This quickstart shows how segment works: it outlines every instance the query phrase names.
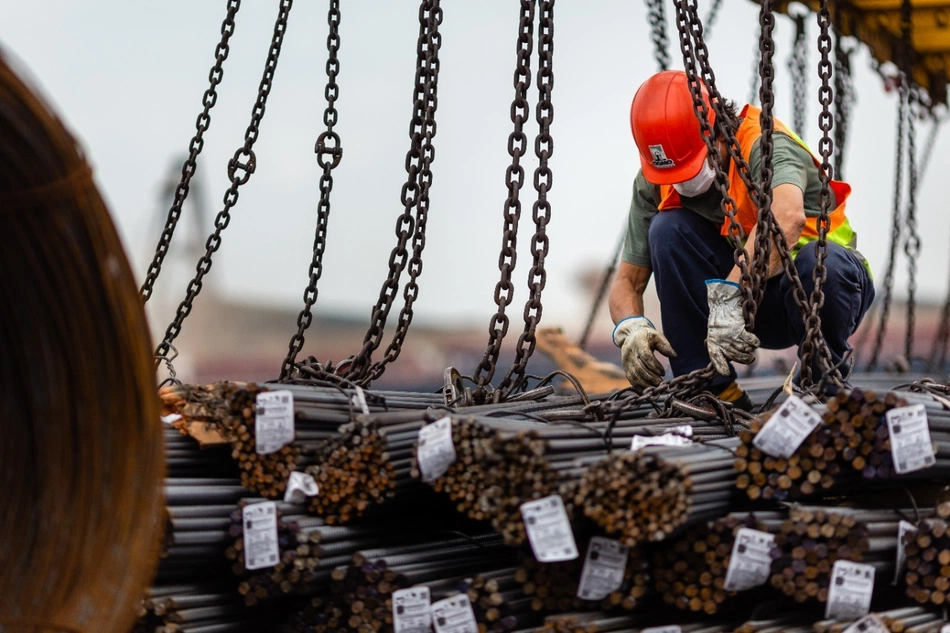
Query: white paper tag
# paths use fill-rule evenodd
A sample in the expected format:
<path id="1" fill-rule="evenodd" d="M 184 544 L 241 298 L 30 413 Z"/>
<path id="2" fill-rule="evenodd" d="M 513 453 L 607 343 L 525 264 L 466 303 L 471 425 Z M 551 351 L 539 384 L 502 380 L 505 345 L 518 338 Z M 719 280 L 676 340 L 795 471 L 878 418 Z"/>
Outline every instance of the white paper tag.
<path id="1" fill-rule="evenodd" d="M 431 604 L 432 620 L 437 633 L 478 633 L 478 627 L 470 601 L 466 594 L 459 594 Z"/>
<path id="2" fill-rule="evenodd" d="M 774 544 L 775 536 L 769 533 L 747 528 L 740 528 L 737 533 L 732 550 L 724 584 L 724 589 L 728 591 L 743 591 L 764 584 L 769 578 L 772 559 L 770 555 L 770 550 Z"/>
<path id="3" fill-rule="evenodd" d="M 392 606 L 394 633 L 427 633 L 431 632 L 430 589 L 426 586 L 417 586 L 395 591 L 392 595 Z"/>
<path id="4" fill-rule="evenodd" d="M 276 504 L 269 501 L 245 506 L 242 512 L 242 517 L 244 528 L 244 539 L 245 569 L 254 570 L 274 566 L 279 562 L 279 550 L 277 536 L 277 527 Z"/>
<path id="5" fill-rule="evenodd" d="M 845 629 L 843 633 L 890 633 L 890 628 L 884 624 L 882 620 L 875 614 L 869 614 L 862 618 Z"/>
<path id="6" fill-rule="evenodd" d="M 313 497 L 319 495 L 319 486 L 310 474 L 298 471 L 293 471 L 290 475 L 284 497 L 284 501 L 290 503 L 300 504 L 305 502 L 307 497 Z"/>
<path id="7" fill-rule="evenodd" d="M 256 396 L 255 442 L 257 454 L 269 454 L 277 451 L 294 440 L 294 414 L 293 393 L 287 389 L 278 391 L 262 392 Z"/>
<path id="8" fill-rule="evenodd" d="M 656 445 L 671 446 L 683 446 L 692 444 L 693 428 L 689 425 L 674 426 L 668 432 L 658 436 L 641 436 L 637 435 L 633 436 L 631 444 L 631 450 L 635 451 L 646 446 Z"/>
<path id="9" fill-rule="evenodd" d="M 423 480 L 432 481 L 442 476 L 456 459 L 456 453 L 452 438 L 452 420 L 447 416 L 420 429 L 418 439 L 417 457 Z"/>
<path id="10" fill-rule="evenodd" d="M 370 415 L 370 410 L 363 390 L 358 384 L 355 388 L 355 393 L 351 398 L 351 402 L 355 408 L 357 406 L 364 415 Z"/>
<path id="11" fill-rule="evenodd" d="M 907 521 L 901 520 L 898 526 L 898 538 L 895 575 L 892 584 L 895 585 L 899 584 L 901 576 L 904 574 L 906 566 L 906 550 L 905 537 L 908 533 L 916 535 L 918 531 L 914 525 Z"/>
<path id="12" fill-rule="evenodd" d="M 919 470 L 932 466 L 935 462 L 934 453 L 929 430 L 926 407 L 922 404 L 896 408 L 886 412 L 886 417 L 894 467 L 898 475 Z"/>
<path id="13" fill-rule="evenodd" d="M 852 620 L 860 618 L 868 613 L 872 597 L 875 574 L 875 567 L 869 565 L 842 560 L 837 560 L 833 566 L 825 614 L 825 618 L 834 618 L 844 620 Z"/>
<path id="14" fill-rule="evenodd" d="M 585 600 L 600 600 L 622 587 L 629 549 L 617 540 L 596 536 L 591 538 L 586 555 L 576 596 Z"/>
<path id="15" fill-rule="evenodd" d="M 520 508 L 529 541 L 536 559 L 540 562 L 554 562 L 572 560 L 578 558 L 578 551 L 570 523 L 562 500 L 559 495 L 552 495 L 544 498 L 522 504 Z"/>
<path id="16" fill-rule="evenodd" d="M 943 625 L 940 630 L 940 633 L 950 633 L 950 624 L 946 624 L 948 625 Z"/>
<path id="17" fill-rule="evenodd" d="M 183 418 L 180 414 L 173 413 L 164 416 L 160 416 L 161 421 L 166 424 L 171 424 Z"/>
<path id="18" fill-rule="evenodd" d="M 753 439 L 753 445 L 772 457 L 788 458 L 795 452 L 805 439 L 821 422 L 821 416 L 799 397 L 792 394 L 770 418 Z"/>
<path id="19" fill-rule="evenodd" d="M 666 626 L 652 627 L 645 628 L 640 630 L 640 633 L 682 633 L 681 627 L 677 625 L 670 625 Z"/>

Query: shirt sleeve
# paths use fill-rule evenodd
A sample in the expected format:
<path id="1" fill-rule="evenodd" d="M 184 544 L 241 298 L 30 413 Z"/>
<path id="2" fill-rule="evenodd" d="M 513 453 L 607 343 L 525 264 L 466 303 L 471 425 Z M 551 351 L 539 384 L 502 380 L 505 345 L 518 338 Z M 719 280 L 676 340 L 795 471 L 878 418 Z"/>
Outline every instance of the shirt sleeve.
<path id="1" fill-rule="evenodd" d="M 651 268 L 650 250 L 648 237 L 649 227 L 653 217 L 658 213 L 659 187 L 646 181 L 640 171 L 634 182 L 632 199 L 628 215 L 628 221 L 622 256 L 623 261 L 634 265 Z"/>
<path id="2" fill-rule="evenodd" d="M 791 138 L 784 133 L 774 133 L 773 138 L 773 172 L 772 185 L 773 189 L 781 184 L 794 184 L 804 193 L 808 190 L 808 168 L 814 168 L 814 164 L 807 151 Z M 750 156 L 749 163 L 752 174 L 757 181 L 760 177 L 762 161 L 761 138 L 754 143 Z"/>

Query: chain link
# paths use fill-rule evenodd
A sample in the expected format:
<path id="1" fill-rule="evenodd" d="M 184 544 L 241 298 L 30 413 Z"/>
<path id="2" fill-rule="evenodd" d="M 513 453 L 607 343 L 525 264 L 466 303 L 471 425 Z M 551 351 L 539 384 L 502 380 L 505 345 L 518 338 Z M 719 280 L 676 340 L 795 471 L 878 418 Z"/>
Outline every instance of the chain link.
<path id="1" fill-rule="evenodd" d="M 535 142 L 535 154 L 539 162 L 534 172 L 533 183 L 538 196 L 533 205 L 533 218 L 536 228 L 531 244 L 533 263 L 528 275 L 529 297 L 524 308 L 524 318 L 525 328 L 518 340 L 514 361 L 497 389 L 504 394 L 502 400 L 523 386 L 526 366 L 536 347 L 536 330 L 543 311 L 541 300 L 546 281 L 545 259 L 549 250 L 549 240 L 545 229 L 551 218 L 551 206 L 547 196 L 553 183 L 553 173 L 548 163 L 554 149 L 554 141 L 550 131 L 554 116 L 552 97 L 554 82 L 553 62 L 554 42 L 554 0 L 539 0 L 538 37 L 538 56 L 537 83 L 539 96 L 535 111 L 536 119 L 539 129 Z"/>
<path id="2" fill-rule="evenodd" d="M 711 34 L 711 30 L 717 19 L 722 5 L 722 0 L 713 0 L 706 18 L 703 24 L 704 24 L 705 38 L 708 40 Z"/>
<path id="3" fill-rule="evenodd" d="M 805 339 L 800 352 L 801 363 L 800 384 L 804 389 L 813 383 L 812 360 L 814 354 L 818 353 L 826 372 L 834 366 L 828 347 L 823 342 L 820 312 L 824 305 L 823 287 L 827 277 L 826 261 L 827 253 L 827 234 L 830 229 L 831 196 L 830 183 L 832 175 L 831 157 L 834 147 L 831 132 L 835 121 L 830 109 L 835 97 L 831 82 L 833 73 L 831 27 L 831 17 L 827 0 L 821 0 L 817 16 L 819 27 L 818 48 L 820 56 L 818 72 L 821 83 L 818 93 L 821 110 L 818 121 L 822 136 L 819 142 L 819 154 L 821 158 L 821 165 L 819 174 L 821 185 L 819 196 L 818 238 L 816 246 L 816 263 L 813 272 L 813 288 L 805 321 Z M 837 377 L 840 382 L 840 371 L 836 369 Z"/>
<path id="4" fill-rule="evenodd" d="M 308 270 L 308 285 L 304 293 L 304 307 L 297 317 L 297 331 L 291 338 L 287 355 L 282 364 L 279 381 L 285 381 L 291 378 L 297 356 L 302 349 L 305 341 L 304 333 L 313 321 L 312 309 L 318 298 L 317 286 L 322 274 L 328 222 L 331 207 L 330 200 L 333 184 L 332 170 L 339 165 L 342 158 L 341 138 L 333 129 L 339 119 L 335 104 L 339 94 L 339 87 L 336 81 L 340 69 L 338 55 L 340 44 L 339 27 L 341 19 L 339 0 L 329 0 L 326 74 L 328 79 L 325 89 L 326 106 L 323 118 L 326 129 L 317 139 L 315 149 L 318 164 L 323 170 L 319 181 L 320 199 L 318 203 L 315 236 L 311 263 Z"/>
<path id="5" fill-rule="evenodd" d="M 846 148 L 851 114 L 856 100 L 854 82 L 851 70 L 851 55 L 854 48 L 844 48 L 842 33 L 835 28 L 835 62 L 834 75 L 835 79 L 834 140 L 835 147 L 834 160 L 834 173 L 837 180 L 844 180 L 843 164 L 847 153 Z M 835 23 L 840 24 L 842 11 L 839 3 L 835 1 Z"/>
<path id="6" fill-rule="evenodd" d="M 789 58 L 788 66 L 792 88 L 793 129 L 800 134 L 804 133 L 806 122 L 806 102 L 808 74 L 806 70 L 807 64 L 808 50 L 806 36 L 806 22 L 805 15 L 796 15 L 794 19 L 795 27 L 795 34 L 792 46 L 792 53 Z"/>
<path id="7" fill-rule="evenodd" d="M 410 124 L 410 148 L 407 153 L 405 164 L 407 179 L 401 190 L 401 199 L 404 209 L 396 223 L 397 244 L 391 253 L 389 261 L 389 274 L 381 289 L 380 294 L 371 314 L 371 324 L 364 338 L 362 349 L 348 366 L 342 368 L 345 378 L 364 387 L 381 375 L 387 363 L 395 359 L 399 352 L 412 318 L 412 304 L 418 293 L 416 280 L 422 269 L 421 253 L 425 242 L 425 225 L 428 206 L 428 191 L 432 181 L 431 164 L 435 156 L 432 143 L 436 130 L 434 115 L 437 104 L 438 56 L 441 39 L 438 29 L 442 19 L 442 11 L 437 0 L 423 0 L 419 9 L 420 32 L 417 42 L 417 65 L 415 79 L 413 115 Z M 408 263 L 410 278 L 404 290 L 405 305 L 401 313 L 394 337 L 382 361 L 372 364 L 371 356 L 381 343 L 384 328 L 399 288 L 399 280 Z M 411 260 L 406 246 L 413 237 L 413 254 Z"/>
<path id="8" fill-rule="evenodd" d="M 185 318 L 190 314 L 195 299 L 201 291 L 203 278 L 211 270 L 213 254 L 220 248 L 222 233 L 230 222 L 230 212 L 239 199 L 239 188 L 247 182 L 256 169 L 256 158 L 253 150 L 264 114 L 267 99 L 271 89 L 293 0 L 281 0 L 272 38 L 251 119 L 246 131 L 244 144 L 236 150 L 228 165 L 228 174 L 231 184 L 225 194 L 223 208 L 217 215 L 214 222 L 215 228 L 206 243 L 206 251 L 199 260 L 194 278 L 188 284 L 186 297 L 179 306 L 173 319 L 155 353 L 159 359 L 166 358 L 175 339 L 179 335 Z"/>
<path id="9" fill-rule="evenodd" d="M 514 288 L 511 278 L 517 259 L 517 234 L 521 213 L 520 192 L 524 184 L 525 172 L 520 162 L 527 150 L 527 138 L 524 131 L 524 124 L 530 113 L 527 97 L 527 92 L 531 82 L 530 65 L 534 42 L 534 23 L 536 0 L 522 0 L 517 42 L 517 62 L 513 80 L 515 93 L 510 112 L 513 129 L 508 138 L 508 152 L 512 159 L 505 176 L 508 193 L 504 208 L 504 221 L 501 252 L 499 256 L 498 265 L 501 276 L 495 288 L 494 299 L 498 309 L 491 319 L 489 327 L 489 341 L 484 355 L 473 376 L 478 389 L 485 389 L 493 377 L 503 341 L 508 332 L 509 322 L 506 309 L 513 299 Z"/>
<path id="10" fill-rule="evenodd" d="M 908 197 L 906 215 L 907 236 L 904 246 L 904 252 L 908 260 L 908 287 L 907 309 L 904 356 L 909 362 L 913 356 L 913 342 L 915 331 L 915 324 L 917 277 L 917 262 L 920 250 L 920 237 L 917 230 L 916 213 L 916 193 L 918 186 L 917 164 L 915 139 L 916 135 L 916 106 L 917 100 L 915 95 L 912 91 L 909 96 L 909 112 L 907 129 L 908 183 Z"/>
<path id="11" fill-rule="evenodd" d="M 190 184 L 197 167 L 197 159 L 204 145 L 203 135 L 211 125 L 210 111 L 217 101 L 217 88 L 223 79 L 223 65 L 230 52 L 230 40 L 235 28 L 235 18 L 240 6 L 240 0 L 229 0 L 227 4 L 227 13 L 221 27 L 221 39 L 215 49 L 215 62 L 209 73 L 209 86 L 202 98 L 203 108 L 196 121 L 196 132 L 189 143 L 189 153 L 182 167 L 180 180 L 153 258 L 140 291 L 144 304 L 150 299 L 164 260 L 167 254 L 186 199 L 190 191 Z"/>
<path id="12" fill-rule="evenodd" d="M 648 18 L 651 28 L 651 36 L 654 46 L 654 56 L 656 60 L 659 72 L 669 69 L 671 61 L 669 51 L 669 43 L 666 28 L 666 23 L 664 5 L 664 0 L 646 0 L 648 11 Z"/>

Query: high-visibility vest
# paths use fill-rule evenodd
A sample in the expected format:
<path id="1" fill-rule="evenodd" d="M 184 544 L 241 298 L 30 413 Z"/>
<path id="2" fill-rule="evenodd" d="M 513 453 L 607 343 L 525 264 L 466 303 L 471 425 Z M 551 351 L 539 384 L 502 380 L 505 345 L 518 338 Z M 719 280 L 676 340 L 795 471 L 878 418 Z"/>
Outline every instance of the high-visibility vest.
<path id="1" fill-rule="evenodd" d="M 855 234 L 845 214 L 845 203 L 852 189 L 849 184 L 831 179 L 829 185 L 835 196 L 837 207 L 829 213 L 830 227 L 826 236 L 827 240 L 848 248 L 854 248 Z M 747 236 L 757 222 L 757 208 L 738 172 L 734 160 L 729 169 L 729 192 L 735 203 L 735 217 Z M 736 138 L 743 156 L 748 160 L 754 143 L 762 134 L 760 119 L 761 109 L 747 104 L 740 114 L 742 120 L 736 132 Z M 660 211 L 682 207 L 680 197 L 672 185 L 660 185 Z M 804 245 L 818 238 L 818 217 L 807 220 L 801 237 L 793 250 L 793 255 Z M 810 151 L 802 139 L 778 120 L 773 118 L 775 132 L 785 133 L 807 151 L 817 167 L 821 170 L 821 163 Z M 723 236 L 729 236 L 729 219 L 727 215 L 720 230 Z"/>

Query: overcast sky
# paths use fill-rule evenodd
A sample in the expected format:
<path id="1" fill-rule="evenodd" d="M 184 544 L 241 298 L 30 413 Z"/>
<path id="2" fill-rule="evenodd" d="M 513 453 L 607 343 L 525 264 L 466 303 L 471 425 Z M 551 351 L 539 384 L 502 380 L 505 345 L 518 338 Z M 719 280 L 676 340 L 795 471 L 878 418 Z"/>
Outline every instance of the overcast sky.
<path id="1" fill-rule="evenodd" d="M 0 0 L 0 44 L 22 61 L 85 146 L 138 275 L 145 271 L 165 216 L 160 194 L 170 174 L 177 174 L 195 126 L 226 7 L 224 0 Z M 556 4 L 553 187 L 544 323 L 579 324 L 586 318 L 589 300 L 577 277 L 585 269 L 606 266 L 623 224 L 638 163 L 628 121 L 629 102 L 637 86 L 656 70 L 644 3 L 633 0 L 561 0 Z M 512 0 L 445 0 L 434 176 L 417 318 L 432 323 L 481 324 L 493 313 L 503 209 L 519 2 Z M 317 311 L 367 317 L 386 276 L 405 171 L 417 31 L 417 3 L 409 0 L 343 0 L 341 25 L 339 125 L 345 155 L 335 174 L 327 252 Z M 312 147 L 322 125 L 327 2 L 296 0 L 256 150 L 258 169 L 242 190 L 210 277 L 226 295 L 294 307 L 301 305 L 313 240 L 318 174 Z M 881 279 L 889 241 L 894 158 L 895 94 L 886 94 L 863 49 L 855 61 L 858 100 L 845 172 L 855 189 L 848 208 L 863 251 Z M 222 208 L 228 158 L 243 142 L 276 15 L 276 0 L 243 0 L 198 173 L 206 188 L 207 223 Z M 942 189 L 950 160 L 947 138 L 940 139 L 918 198 L 923 250 L 919 282 L 922 296 L 942 300 L 947 283 L 950 218 Z M 711 29 L 709 45 L 720 91 L 742 103 L 749 93 L 758 6 L 746 0 L 725 0 L 719 20 Z M 777 26 L 777 116 L 791 124 L 791 95 L 786 67 L 793 32 L 784 15 Z M 533 190 L 526 185 L 516 284 L 516 317 L 526 296 Z M 170 265 L 157 286 L 156 301 L 180 301 L 194 261 Z M 810 51 L 806 141 L 817 148 L 816 52 Z M 178 241 L 194 232 L 189 209 Z M 683 67 L 671 29 L 673 66 Z M 931 128 L 920 125 L 919 147 Z M 530 174 L 536 164 L 533 154 L 525 163 Z M 818 34 L 812 17 L 808 41 Z"/>

